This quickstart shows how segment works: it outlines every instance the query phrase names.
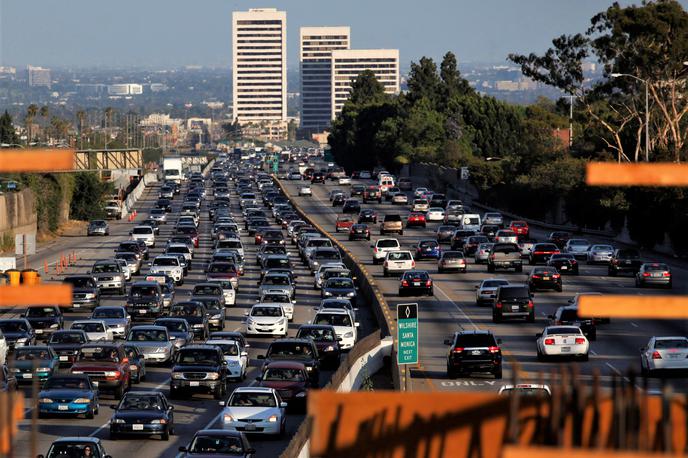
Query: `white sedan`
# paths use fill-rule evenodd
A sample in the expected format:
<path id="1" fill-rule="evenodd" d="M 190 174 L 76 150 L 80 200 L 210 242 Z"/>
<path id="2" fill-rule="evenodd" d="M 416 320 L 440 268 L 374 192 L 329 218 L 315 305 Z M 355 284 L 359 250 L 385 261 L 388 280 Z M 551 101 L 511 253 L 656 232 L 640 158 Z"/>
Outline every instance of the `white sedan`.
<path id="1" fill-rule="evenodd" d="M 408 198 L 406 194 L 402 192 L 397 192 L 399 193 L 394 194 L 392 198 L 392 203 L 396 205 L 404 205 L 408 204 Z"/>
<path id="2" fill-rule="evenodd" d="M 664 336 L 660 337 L 652 337 L 646 346 L 641 348 L 641 370 L 644 375 L 648 376 L 652 376 L 655 372 L 665 370 L 684 370 L 688 369 L 688 338 L 681 336 Z"/>
<path id="3" fill-rule="evenodd" d="M 541 361 L 548 357 L 569 357 L 578 358 L 583 361 L 587 361 L 589 356 L 589 343 L 579 327 L 575 326 L 547 326 L 543 332 L 537 335 L 537 358 Z"/>
<path id="4" fill-rule="evenodd" d="M 246 312 L 246 335 L 269 335 L 286 336 L 288 329 L 288 319 L 281 305 L 277 304 L 254 304 L 249 312 Z"/>
<path id="5" fill-rule="evenodd" d="M 264 387 L 237 387 L 226 402 L 220 402 L 224 407 L 222 414 L 222 427 L 227 430 L 259 433 L 273 435 L 279 435 L 284 434 L 286 422 L 286 411 L 287 403 L 283 402 L 275 389 Z"/>
<path id="6" fill-rule="evenodd" d="M 432 207 L 427 210 L 426 215 L 426 220 L 429 221 L 443 221 L 445 216 L 445 212 L 444 209 L 437 207 Z"/>
<path id="7" fill-rule="evenodd" d="M 310 185 L 305 185 L 300 187 L 298 192 L 299 194 L 299 196 L 311 196 L 312 194 L 312 190 Z"/>
<path id="8" fill-rule="evenodd" d="M 102 340 L 105 341 L 110 341 L 114 339 L 113 333 L 112 329 L 108 327 L 104 321 L 100 320 L 76 320 L 71 324 L 71 329 L 76 330 L 84 330 L 90 342 Z"/>

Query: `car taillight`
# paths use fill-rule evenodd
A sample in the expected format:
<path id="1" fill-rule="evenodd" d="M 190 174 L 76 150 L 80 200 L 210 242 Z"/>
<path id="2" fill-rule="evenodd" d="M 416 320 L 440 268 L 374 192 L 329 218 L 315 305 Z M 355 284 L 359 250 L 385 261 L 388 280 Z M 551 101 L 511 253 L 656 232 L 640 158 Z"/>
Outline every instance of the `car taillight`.
<path id="1" fill-rule="evenodd" d="M 533 254 L 538 255 L 540 255 L 544 253 L 541 251 L 534 251 Z"/>
<path id="2" fill-rule="evenodd" d="M 553 345 L 554 343 L 555 342 L 553 338 L 548 338 L 544 340 L 544 344 L 547 345 Z"/>
<path id="3" fill-rule="evenodd" d="M 662 358 L 659 352 L 658 351 L 654 351 L 652 357 L 652 359 L 662 359 Z"/>
<path id="4" fill-rule="evenodd" d="M 374 247 L 374 253 L 377 253 L 378 252 L 378 248 L 376 247 Z"/>
<path id="5" fill-rule="evenodd" d="M 455 347 L 453 350 L 454 353 L 459 353 L 463 352 L 464 348 L 462 347 Z"/>
<path id="6" fill-rule="evenodd" d="M 670 277 L 671 275 L 671 273 L 669 272 L 663 272 L 663 276 L 666 277 Z"/>
<path id="7" fill-rule="evenodd" d="M 552 277 L 555 278 L 560 278 L 560 274 L 553 274 Z"/>
<path id="8" fill-rule="evenodd" d="M 413 259 L 412 263 L 412 267 L 415 267 L 416 265 L 415 261 Z"/>
<path id="9" fill-rule="evenodd" d="M 426 286 L 432 286 L 432 282 L 431 280 L 427 280 L 426 282 Z"/>
<path id="10" fill-rule="evenodd" d="M 497 302 L 495 305 L 496 308 L 500 309 L 502 308 L 502 304 L 501 302 Z"/>
<path id="11" fill-rule="evenodd" d="M 409 285 L 408 281 L 406 280 L 402 280 L 401 283 L 402 286 L 408 287 Z"/>
<path id="12" fill-rule="evenodd" d="M 498 346 L 489 346 L 488 349 L 490 353 L 498 353 L 500 351 L 500 347 Z"/>
<path id="13" fill-rule="evenodd" d="M 490 255 L 490 259 L 494 260 L 496 256 L 497 255 L 494 254 Z"/>
<path id="14" fill-rule="evenodd" d="M 385 261 L 383 265 L 385 266 L 383 267 L 388 267 L 388 265 L 389 265 L 387 261 Z"/>
<path id="15" fill-rule="evenodd" d="M 533 274 L 532 277 L 534 279 L 539 279 L 540 277 L 539 275 Z"/>
<path id="16" fill-rule="evenodd" d="M 570 264 L 577 264 L 577 262 L 578 261 L 574 260 L 569 261 L 572 263 Z"/>
<path id="17" fill-rule="evenodd" d="M 575 344 L 579 344 L 577 345 L 583 344 L 585 343 L 585 339 L 583 338 L 575 338 Z"/>
<path id="18" fill-rule="evenodd" d="M 533 308 L 534 306 L 533 302 L 534 301 L 530 300 L 528 302 L 528 308 Z"/>

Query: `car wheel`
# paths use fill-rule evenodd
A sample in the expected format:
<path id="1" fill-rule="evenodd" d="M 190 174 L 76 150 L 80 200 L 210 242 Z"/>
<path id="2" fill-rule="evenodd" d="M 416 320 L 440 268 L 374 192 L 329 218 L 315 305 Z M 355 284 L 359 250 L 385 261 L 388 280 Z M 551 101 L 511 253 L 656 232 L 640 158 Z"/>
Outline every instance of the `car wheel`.
<path id="1" fill-rule="evenodd" d="M 540 361 L 544 361 L 545 359 L 544 355 L 538 350 L 537 353 L 537 360 Z"/>
<path id="2" fill-rule="evenodd" d="M 502 379 L 503 374 L 501 365 L 493 374 L 496 380 Z"/>
<path id="3" fill-rule="evenodd" d="M 169 431 L 167 429 L 165 432 L 161 434 L 161 440 L 164 441 L 169 441 L 170 435 Z"/>
<path id="4" fill-rule="evenodd" d="M 451 367 L 447 366 L 447 377 L 450 379 L 455 379 L 457 376 L 456 369 Z"/>
<path id="5" fill-rule="evenodd" d="M 443 268 L 439 267 L 438 268 L 438 273 L 443 273 L 445 272 Z"/>
<path id="6" fill-rule="evenodd" d="M 523 271 L 523 267 L 524 266 L 520 265 L 516 267 L 515 270 L 517 272 L 521 272 Z"/>
<path id="7" fill-rule="evenodd" d="M 487 272 L 491 273 L 495 271 L 494 266 L 494 265 L 488 263 L 487 268 Z"/>
<path id="8" fill-rule="evenodd" d="M 617 276 L 617 272 L 615 270 L 611 269 L 608 270 L 608 275 L 613 277 Z"/>
<path id="9" fill-rule="evenodd" d="M 402 237 L 404 233 L 404 232 L 402 229 L 399 233 Z"/>
<path id="10" fill-rule="evenodd" d="M 118 435 L 112 431 L 110 431 L 109 435 L 109 439 L 113 441 L 116 441 L 118 439 Z"/>
<path id="11" fill-rule="evenodd" d="M 580 361 L 587 362 L 589 360 L 589 356 L 590 355 L 586 354 L 580 357 Z"/>
<path id="12" fill-rule="evenodd" d="M 125 295 L 126 293 L 126 286 L 125 288 L 124 286 L 119 289 L 119 295 Z"/>
<path id="13" fill-rule="evenodd" d="M 501 322 L 501 318 L 498 314 L 494 313 L 493 313 L 492 317 L 492 321 L 493 323 L 497 323 Z"/>
<path id="14" fill-rule="evenodd" d="M 558 292 L 562 292 L 563 290 L 563 286 L 559 285 L 561 286 L 558 286 L 554 289 Z"/>
<path id="15" fill-rule="evenodd" d="M 526 321 L 530 323 L 536 322 L 535 321 L 535 315 L 534 313 L 530 313 L 527 318 Z"/>
<path id="16" fill-rule="evenodd" d="M 383 275 L 384 277 L 388 277 L 389 275 L 388 271 L 386 269 L 384 270 L 383 271 Z"/>
<path id="17" fill-rule="evenodd" d="M 122 397 L 124 393 L 124 388 L 121 384 L 119 385 L 118 385 L 114 392 L 114 397 L 116 400 L 120 400 Z"/>
<path id="18" fill-rule="evenodd" d="M 93 409 L 90 409 L 85 415 L 86 419 L 93 419 L 95 415 Z"/>
<path id="19" fill-rule="evenodd" d="M 222 384 L 215 389 L 214 394 L 214 399 L 219 400 L 221 400 L 223 397 L 223 388 L 224 384 Z"/>

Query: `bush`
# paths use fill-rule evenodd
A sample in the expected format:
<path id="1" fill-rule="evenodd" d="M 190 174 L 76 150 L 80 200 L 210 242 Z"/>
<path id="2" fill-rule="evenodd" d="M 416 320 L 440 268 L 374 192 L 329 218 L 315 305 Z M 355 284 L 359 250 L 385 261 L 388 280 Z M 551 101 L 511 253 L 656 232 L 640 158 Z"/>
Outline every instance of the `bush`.
<path id="1" fill-rule="evenodd" d="M 75 184 L 73 197 L 70 206 L 70 218 L 80 220 L 88 220 L 102 218 L 105 216 L 104 207 L 107 197 L 113 193 L 114 189 L 111 183 L 102 183 L 96 173 L 89 172 L 75 173 Z"/>

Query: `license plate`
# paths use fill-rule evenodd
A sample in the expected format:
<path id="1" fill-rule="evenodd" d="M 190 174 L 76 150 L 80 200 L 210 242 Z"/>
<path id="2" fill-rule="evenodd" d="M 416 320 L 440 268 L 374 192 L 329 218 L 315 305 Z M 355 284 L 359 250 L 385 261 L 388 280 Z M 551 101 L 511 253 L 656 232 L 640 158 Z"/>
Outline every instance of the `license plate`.
<path id="1" fill-rule="evenodd" d="M 569 268 L 566 266 L 561 266 L 561 270 L 566 270 Z"/>
<path id="2" fill-rule="evenodd" d="M 140 309 L 139 311 L 138 309 L 138 313 L 141 314 L 146 314 L 147 312 L 147 310 Z"/>
<path id="3" fill-rule="evenodd" d="M 138 431 L 142 431 L 144 429 L 144 425 L 140 424 L 133 424 L 132 426 L 132 430 Z"/>
<path id="4" fill-rule="evenodd" d="M 65 411 L 69 409 L 69 406 L 67 405 L 58 405 L 58 410 L 63 411 Z"/>
<path id="5" fill-rule="evenodd" d="M 246 425 L 245 430 L 249 431 L 253 431 L 257 428 L 256 427 L 254 424 L 250 424 L 250 423 Z"/>
<path id="6" fill-rule="evenodd" d="M 32 374 L 30 373 L 21 374 L 23 375 L 21 376 L 25 379 L 30 379 L 32 378 Z"/>
<path id="7" fill-rule="evenodd" d="M 59 356 L 59 360 L 62 361 L 68 361 L 68 356 Z"/>
<path id="8" fill-rule="evenodd" d="M 73 304 L 73 308 L 80 308 L 80 304 L 75 304 L 77 303 Z"/>
<path id="9" fill-rule="evenodd" d="M 652 277 L 660 277 L 663 276 L 659 273 L 654 273 L 653 272 Z"/>
<path id="10" fill-rule="evenodd" d="M 546 281 L 550 280 L 550 277 L 543 277 L 543 280 Z"/>
<path id="11" fill-rule="evenodd" d="M 683 355 L 679 354 L 669 354 L 669 358 L 672 359 L 676 359 L 681 357 Z M 29 375 L 31 374 L 26 374 Z"/>
<path id="12" fill-rule="evenodd" d="M 631 264 L 631 261 L 624 261 L 624 264 L 629 265 Z"/>
<path id="13" fill-rule="evenodd" d="M 197 381 L 191 381 L 189 386 L 196 387 L 200 386 L 200 383 Z"/>
<path id="14" fill-rule="evenodd" d="M 563 353 L 567 353 L 571 351 L 571 347 L 561 347 L 561 352 Z"/>
<path id="15" fill-rule="evenodd" d="M 37 334 L 42 334 L 43 332 L 43 330 L 41 329 L 36 329 L 35 332 Z"/>
<path id="16" fill-rule="evenodd" d="M 473 355 L 480 355 L 482 352 L 479 350 L 474 350 L 470 353 Z"/>
<path id="17" fill-rule="evenodd" d="M 413 282 L 413 286 L 420 286 L 420 282 Z"/>
<path id="18" fill-rule="evenodd" d="M 520 308 L 519 306 L 512 306 L 512 312 L 517 312 L 521 309 Z"/>

